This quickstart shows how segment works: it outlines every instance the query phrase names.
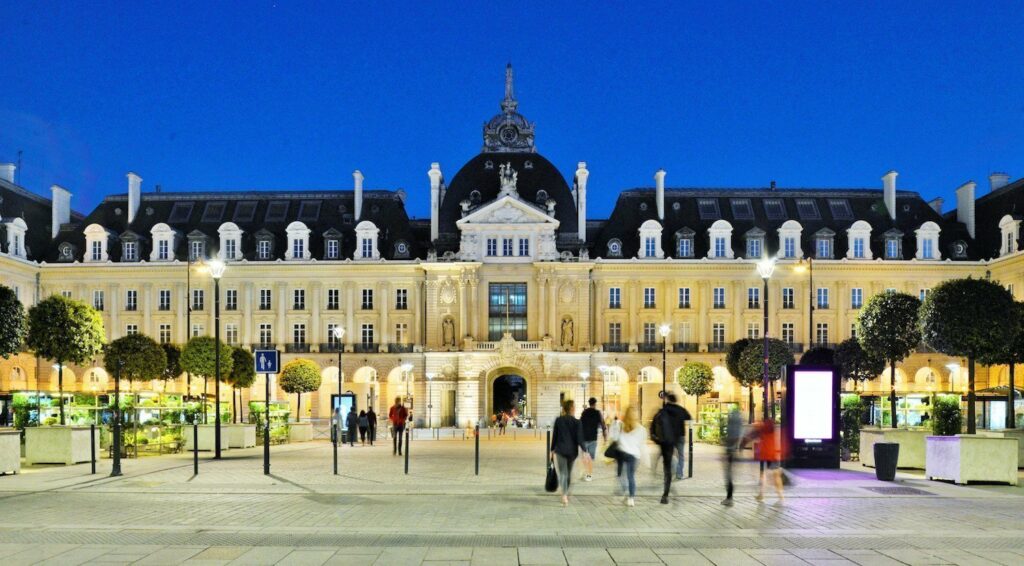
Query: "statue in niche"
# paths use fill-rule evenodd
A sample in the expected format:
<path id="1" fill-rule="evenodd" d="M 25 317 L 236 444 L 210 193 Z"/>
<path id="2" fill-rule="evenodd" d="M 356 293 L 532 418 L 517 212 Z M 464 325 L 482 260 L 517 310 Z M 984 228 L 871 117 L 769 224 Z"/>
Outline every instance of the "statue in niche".
<path id="1" fill-rule="evenodd" d="M 562 319 L 561 328 L 561 345 L 564 347 L 569 347 L 573 345 L 574 339 L 574 324 L 571 317 L 566 317 Z"/>
<path id="2" fill-rule="evenodd" d="M 442 322 L 442 332 L 443 346 L 448 347 L 455 347 L 455 330 L 453 321 L 451 317 L 445 317 Z"/>

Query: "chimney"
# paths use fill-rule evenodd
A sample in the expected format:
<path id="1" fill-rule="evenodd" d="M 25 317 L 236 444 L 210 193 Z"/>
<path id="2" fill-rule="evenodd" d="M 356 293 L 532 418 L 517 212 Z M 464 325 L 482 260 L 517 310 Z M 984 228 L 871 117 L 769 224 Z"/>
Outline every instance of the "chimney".
<path id="1" fill-rule="evenodd" d="M 883 185 L 883 199 L 886 207 L 892 220 L 896 220 L 896 178 L 898 174 L 895 170 L 891 170 L 882 177 Z"/>
<path id="2" fill-rule="evenodd" d="M 973 181 L 969 181 L 960 186 L 956 191 L 957 204 L 956 215 L 957 221 L 963 223 L 966 227 L 971 238 L 975 238 L 975 195 L 976 183 Z"/>
<path id="3" fill-rule="evenodd" d="M 928 202 L 928 205 L 938 214 L 942 215 L 942 209 L 944 201 L 943 197 L 938 197 Z"/>
<path id="4" fill-rule="evenodd" d="M 655 173 L 654 178 L 656 185 L 656 202 L 659 221 L 664 221 L 664 181 L 666 174 L 665 169 L 660 169 Z"/>
<path id="5" fill-rule="evenodd" d="M 59 185 L 51 185 L 51 238 L 56 238 L 60 230 L 61 225 L 66 224 L 70 222 L 71 205 L 71 193 Z"/>
<path id="6" fill-rule="evenodd" d="M 360 220 L 362 207 L 363 193 L 363 185 L 364 175 L 358 170 L 353 171 L 354 189 L 354 218 L 357 223 Z"/>
<path id="7" fill-rule="evenodd" d="M 4 163 L 0 165 L 0 178 L 12 184 L 15 182 L 15 174 L 17 166 L 13 163 Z"/>
<path id="8" fill-rule="evenodd" d="M 1009 184 L 1010 178 L 1009 174 L 1001 172 L 994 172 L 989 175 L 990 186 L 990 190 L 994 191 L 1003 187 Z"/>
<path id="9" fill-rule="evenodd" d="M 575 181 L 577 196 L 578 232 L 578 237 L 581 242 L 586 242 L 586 190 L 589 174 L 586 162 L 580 160 L 575 176 Z"/>
<path id="10" fill-rule="evenodd" d="M 128 181 L 128 224 L 131 224 L 137 216 L 140 208 L 141 200 L 141 186 L 142 178 L 133 172 L 130 172 L 126 174 Z"/>
<path id="11" fill-rule="evenodd" d="M 433 243 L 439 236 L 439 209 L 441 198 L 440 191 L 443 180 L 443 176 L 439 162 L 433 162 L 428 173 L 430 181 L 431 213 L 430 238 Z"/>
<path id="12" fill-rule="evenodd" d="M 776 182 L 775 180 L 771 180 L 769 190 L 771 191 L 775 191 L 776 189 Z"/>

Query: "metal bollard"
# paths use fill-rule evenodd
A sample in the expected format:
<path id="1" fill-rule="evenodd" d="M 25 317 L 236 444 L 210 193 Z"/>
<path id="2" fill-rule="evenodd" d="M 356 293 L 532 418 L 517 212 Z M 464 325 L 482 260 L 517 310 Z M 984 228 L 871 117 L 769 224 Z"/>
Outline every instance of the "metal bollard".
<path id="1" fill-rule="evenodd" d="M 693 450 L 694 446 L 693 441 L 693 431 L 692 427 L 689 431 L 688 446 L 689 450 L 688 469 L 688 477 L 691 478 L 693 477 Z"/>
<path id="2" fill-rule="evenodd" d="M 545 468 L 547 468 L 550 457 L 549 453 L 551 449 L 551 432 L 549 428 L 546 432 L 546 442 L 545 447 L 544 458 Z"/>
<path id="3" fill-rule="evenodd" d="M 91 474 L 96 474 L 96 465 L 97 461 L 96 446 L 96 428 L 94 423 L 90 425 L 90 440 L 91 462 Z"/>
<path id="4" fill-rule="evenodd" d="M 193 428 L 193 463 L 194 475 L 198 475 L 199 470 L 198 447 L 198 424 L 194 423 Z"/>
<path id="5" fill-rule="evenodd" d="M 480 442 L 479 425 L 477 425 L 475 431 L 475 475 L 479 476 L 480 460 Z"/>
<path id="6" fill-rule="evenodd" d="M 337 426 L 332 423 L 333 455 L 333 474 L 338 476 L 338 459 L 339 431 Z"/>
<path id="7" fill-rule="evenodd" d="M 409 466 L 409 462 L 410 442 L 409 444 L 410 434 L 408 430 L 405 433 L 405 444 L 404 473 L 408 476 Z"/>

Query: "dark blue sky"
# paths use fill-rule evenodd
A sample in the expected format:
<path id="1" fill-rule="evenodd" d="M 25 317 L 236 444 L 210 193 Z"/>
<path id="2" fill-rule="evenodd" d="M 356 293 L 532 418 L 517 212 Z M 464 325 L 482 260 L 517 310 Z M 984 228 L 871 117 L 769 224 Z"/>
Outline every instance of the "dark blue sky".
<path id="1" fill-rule="evenodd" d="M 448 179 L 481 148 L 481 124 L 499 110 L 505 62 L 513 61 L 521 112 L 537 124 L 537 148 L 569 176 L 580 159 L 590 164 L 590 218 L 607 216 L 620 189 L 651 185 L 654 170 L 666 168 L 669 186 L 764 186 L 773 178 L 782 186 L 881 187 L 880 176 L 893 167 L 901 173 L 898 185 L 953 202 L 953 188 L 972 178 L 987 186 L 987 174 L 998 169 L 1024 177 L 1024 42 L 1024 2 L 837 3 L 833 2 L 618 4 L 485 3 L 309 3 L 259 2 L 134 3 L 48 2 L 7 4 L 0 44 L 0 161 L 13 161 L 23 148 L 22 184 L 45 195 L 53 182 L 74 191 L 74 208 L 86 212 L 106 194 L 126 191 L 125 173 L 133 169 L 144 178 L 144 189 L 262 189 L 351 188 L 351 170 L 362 169 L 368 187 L 405 188 L 411 216 L 428 216 L 428 167 L 439 160 Z"/>

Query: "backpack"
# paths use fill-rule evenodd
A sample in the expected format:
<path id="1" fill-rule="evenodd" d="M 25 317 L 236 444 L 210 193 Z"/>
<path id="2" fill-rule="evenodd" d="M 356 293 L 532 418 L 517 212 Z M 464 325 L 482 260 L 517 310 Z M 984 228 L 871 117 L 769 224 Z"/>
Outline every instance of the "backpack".
<path id="1" fill-rule="evenodd" d="M 672 426 L 670 419 L 670 415 L 663 409 L 659 409 L 652 419 L 650 430 L 650 439 L 657 444 L 669 443 L 671 439 L 667 436 L 671 434 Z"/>

